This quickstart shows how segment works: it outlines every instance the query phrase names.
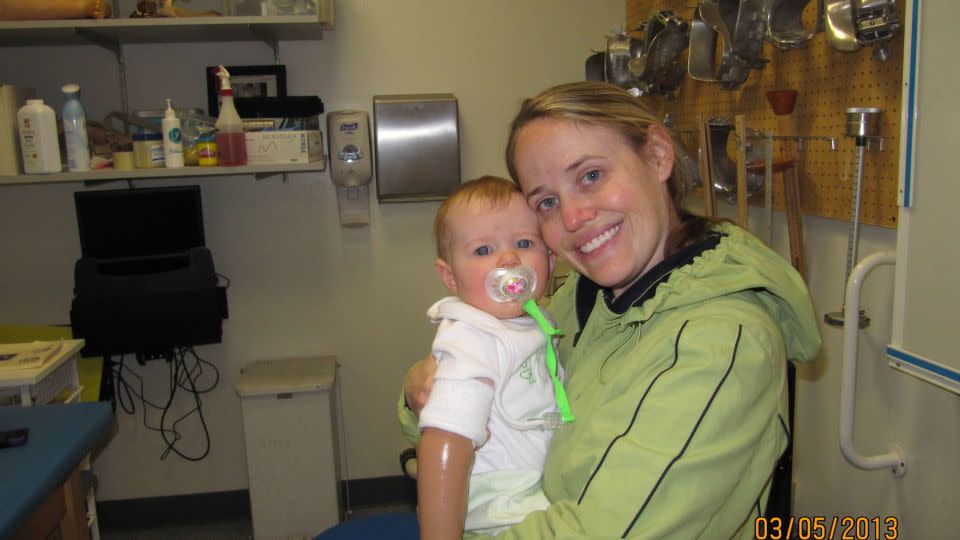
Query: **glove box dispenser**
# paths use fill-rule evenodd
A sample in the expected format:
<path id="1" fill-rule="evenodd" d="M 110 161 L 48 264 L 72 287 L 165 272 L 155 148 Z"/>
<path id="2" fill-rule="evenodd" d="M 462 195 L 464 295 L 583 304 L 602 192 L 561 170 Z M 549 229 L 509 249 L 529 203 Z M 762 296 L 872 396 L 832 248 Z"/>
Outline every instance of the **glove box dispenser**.
<path id="1" fill-rule="evenodd" d="M 418 94 L 414 95 L 380 95 L 373 98 L 374 105 L 377 193 L 379 203 L 442 200 L 460 184 L 460 167 L 457 99 L 451 94 Z"/>

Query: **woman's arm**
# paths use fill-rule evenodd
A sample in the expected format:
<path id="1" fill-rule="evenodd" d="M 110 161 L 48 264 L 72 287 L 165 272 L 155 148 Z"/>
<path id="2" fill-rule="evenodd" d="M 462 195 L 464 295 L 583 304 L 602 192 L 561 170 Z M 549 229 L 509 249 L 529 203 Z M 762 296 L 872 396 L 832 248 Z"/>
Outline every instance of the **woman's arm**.
<path id="1" fill-rule="evenodd" d="M 420 442 L 417 449 L 418 469 L 417 475 L 418 509 L 421 540 L 459 540 L 462 536 L 467 504 L 468 480 L 474 457 L 474 448 L 471 440 L 458 434 L 435 428 L 427 428 L 422 431 Z"/>

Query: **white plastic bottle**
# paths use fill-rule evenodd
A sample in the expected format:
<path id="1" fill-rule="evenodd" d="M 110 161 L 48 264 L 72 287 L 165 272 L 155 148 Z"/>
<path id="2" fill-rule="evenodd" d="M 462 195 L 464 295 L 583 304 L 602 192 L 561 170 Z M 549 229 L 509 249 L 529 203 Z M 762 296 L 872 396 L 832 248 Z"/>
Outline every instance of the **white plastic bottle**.
<path id="1" fill-rule="evenodd" d="M 86 126 L 86 119 L 84 110 L 79 100 L 80 88 L 76 83 L 65 84 L 61 89 L 65 96 L 65 100 L 62 112 L 62 120 L 67 157 L 68 168 L 71 172 L 78 171 L 89 171 L 91 162 L 88 136 Z"/>
<path id="2" fill-rule="evenodd" d="M 230 75 L 223 66 L 218 66 L 217 76 L 220 77 L 221 84 L 219 94 L 221 99 L 220 110 L 215 126 L 217 130 L 216 137 L 217 150 L 221 166 L 241 166 L 247 164 L 247 155 L 245 135 L 242 121 L 234 105 L 232 88 L 230 84 Z"/>
<path id="3" fill-rule="evenodd" d="M 180 168 L 184 166 L 184 160 L 181 129 L 181 124 L 172 105 L 172 99 L 167 97 L 164 117 L 161 121 L 165 167 L 170 168 Z"/>
<path id="4" fill-rule="evenodd" d="M 43 99 L 30 99 L 18 110 L 17 119 L 25 174 L 52 173 L 61 172 L 62 168 L 58 135 L 56 124 L 56 116 L 52 108 L 44 104 Z"/>

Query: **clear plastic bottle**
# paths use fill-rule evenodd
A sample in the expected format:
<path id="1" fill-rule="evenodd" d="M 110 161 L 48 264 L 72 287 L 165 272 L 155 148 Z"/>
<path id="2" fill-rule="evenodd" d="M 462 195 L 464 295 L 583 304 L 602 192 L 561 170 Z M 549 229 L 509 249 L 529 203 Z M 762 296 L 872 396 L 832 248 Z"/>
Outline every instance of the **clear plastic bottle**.
<path id="1" fill-rule="evenodd" d="M 17 115 L 17 123 L 19 134 L 25 174 L 52 173 L 61 172 L 62 168 L 60 157 L 59 139 L 56 124 L 56 116 L 52 108 L 44 104 L 43 99 L 29 99 L 24 106 L 19 109 Z"/>
<path id="2" fill-rule="evenodd" d="M 216 139 L 218 157 L 220 166 L 239 166 L 247 164 L 247 156 L 246 143 L 242 120 L 236 110 L 233 99 L 233 93 L 230 83 L 230 75 L 223 66 L 218 66 L 217 74 L 221 83 L 219 93 L 221 100 L 219 115 L 215 125 L 217 130 Z"/>
<path id="3" fill-rule="evenodd" d="M 167 97 L 165 113 L 161 123 L 162 131 L 165 168 L 180 168 L 184 166 L 184 158 L 181 131 L 181 124 L 172 105 L 172 99 Z"/>
<path id="4" fill-rule="evenodd" d="M 84 110 L 79 100 L 80 88 L 76 83 L 65 84 L 61 89 L 65 97 L 62 113 L 62 120 L 67 157 L 68 168 L 71 172 L 76 171 L 90 171 L 90 151 L 86 125 L 86 119 Z"/>

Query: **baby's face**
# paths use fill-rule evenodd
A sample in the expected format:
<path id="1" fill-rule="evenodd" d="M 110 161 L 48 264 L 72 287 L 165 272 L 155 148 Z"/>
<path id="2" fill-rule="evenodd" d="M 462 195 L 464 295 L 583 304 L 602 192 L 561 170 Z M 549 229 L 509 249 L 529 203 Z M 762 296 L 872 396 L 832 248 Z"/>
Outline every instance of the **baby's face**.
<path id="1" fill-rule="evenodd" d="M 485 278 L 495 268 L 511 268 L 523 265 L 529 266 L 535 272 L 537 285 L 533 297 L 539 299 L 544 293 L 552 266 L 550 254 L 540 235 L 537 217 L 527 205 L 521 194 L 517 194 L 510 198 L 509 204 L 493 207 L 484 202 L 461 203 L 450 209 L 447 218 L 448 236 L 448 261 L 438 260 L 437 265 L 443 280 L 448 289 L 468 304 L 501 319 L 513 318 L 523 314 L 522 305 L 516 302 L 500 303 L 491 298 L 486 291 Z"/>

